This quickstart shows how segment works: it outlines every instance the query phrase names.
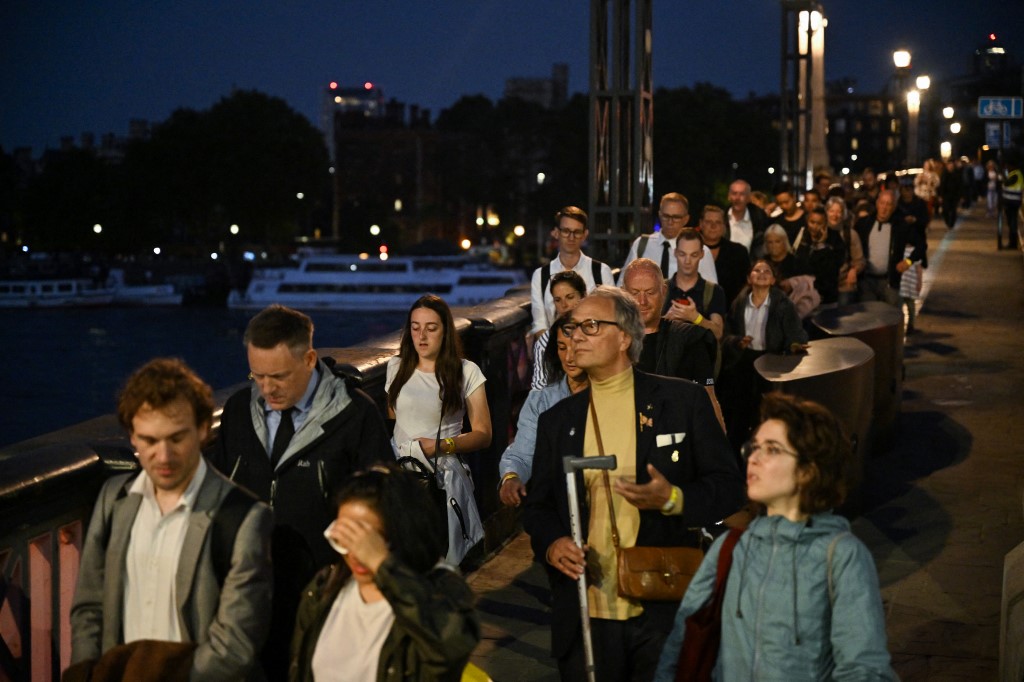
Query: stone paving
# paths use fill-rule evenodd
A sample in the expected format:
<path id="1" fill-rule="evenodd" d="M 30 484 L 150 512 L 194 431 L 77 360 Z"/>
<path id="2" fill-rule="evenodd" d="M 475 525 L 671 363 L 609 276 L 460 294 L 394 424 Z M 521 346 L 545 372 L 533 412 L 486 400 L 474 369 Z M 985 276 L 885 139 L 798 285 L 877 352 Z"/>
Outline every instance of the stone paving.
<path id="1" fill-rule="evenodd" d="M 869 460 L 865 513 L 854 521 L 854 531 L 871 548 L 879 571 L 893 665 L 903 680 L 994 680 L 998 676 L 1000 611 L 1004 555 L 1024 540 L 1024 511 L 1022 507 L 1024 436 L 1024 343 L 1024 270 L 1020 252 L 996 251 L 994 222 L 975 206 L 950 233 L 938 217 L 929 227 L 930 263 L 926 276 L 917 334 L 908 337 L 905 349 L 905 378 L 899 434 L 891 450 Z M 484 636 L 472 659 L 497 682 L 558 680 L 557 669 L 550 658 L 546 577 L 538 564 L 533 563 L 527 535 L 520 533 L 489 561 L 466 577 L 478 596 Z"/>

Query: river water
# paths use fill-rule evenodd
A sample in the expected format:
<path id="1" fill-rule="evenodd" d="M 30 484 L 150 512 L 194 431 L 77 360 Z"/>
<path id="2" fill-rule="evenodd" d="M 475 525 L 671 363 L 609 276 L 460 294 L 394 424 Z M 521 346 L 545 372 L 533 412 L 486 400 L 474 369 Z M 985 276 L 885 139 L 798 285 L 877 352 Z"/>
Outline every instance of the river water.
<path id="1" fill-rule="evenodd" d="M 0 310 L 0 447 L 115 411 L 116 392 L 133 370 L 155 356 L 180 357 L 216 390 L 242 382 L 249 372 L 241 337 L 252 312 L 220 308 L 174 307 L 106 307 L 41 310 Z M 404 313 L 368 314 L 364 313 L 312 312 L 315 327 L 314 342 L 317 347 L 343 347 L 399 329 L 404 320 Z"/>

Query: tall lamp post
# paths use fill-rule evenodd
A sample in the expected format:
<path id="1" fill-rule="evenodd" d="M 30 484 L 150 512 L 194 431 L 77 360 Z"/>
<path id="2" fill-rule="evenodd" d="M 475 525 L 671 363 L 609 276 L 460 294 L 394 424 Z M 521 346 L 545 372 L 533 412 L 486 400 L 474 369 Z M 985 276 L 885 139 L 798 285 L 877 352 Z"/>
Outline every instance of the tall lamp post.
<path id="1" fill-rule="evenodd" d="M 893 62 L 895 67 L 893 95 L 894 104 L 902 101 L 907 87 L 907 81 L 909 77 L 911 62 L 911 53 L 905 49 L 898 49 L 893 52 Z M 899 116 L 900 120 L 906 122 L 907 128 L 901 126 L 898 153 L 897 165 L 908 165 L 910 153 L 909 130 L 909 99 L 907 99 L 906 118 L 904 119 L 904 112 L 899 110 L 899 105 L 897 104 L 895 114 Z"/>

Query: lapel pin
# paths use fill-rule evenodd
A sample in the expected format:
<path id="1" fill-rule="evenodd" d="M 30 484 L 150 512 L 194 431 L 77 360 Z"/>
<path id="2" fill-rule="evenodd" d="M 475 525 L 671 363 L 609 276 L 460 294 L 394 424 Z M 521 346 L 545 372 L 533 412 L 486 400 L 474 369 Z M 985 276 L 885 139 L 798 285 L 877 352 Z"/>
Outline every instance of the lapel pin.
<path id="1" fill-rule="evenodd" d="M 575 436 L 576 429 L 574 428 L 576 427 L 572 427 L 569 432 L 570 437 L 571 436 Z"/>
<path id="2" fill-rule="evenodd" d="M 640 412 L 639 415 L 639 426 L 641 433 L 645 426 L 653 428 L 653 419 L 647 416 Z"/>
<path id="3" fill-rule="evenodd" d="M 678 462 L 679 460 L 679 454 L 678 450 L 674 450 L 671 455 L 671 458 L 672 462 Z"/>

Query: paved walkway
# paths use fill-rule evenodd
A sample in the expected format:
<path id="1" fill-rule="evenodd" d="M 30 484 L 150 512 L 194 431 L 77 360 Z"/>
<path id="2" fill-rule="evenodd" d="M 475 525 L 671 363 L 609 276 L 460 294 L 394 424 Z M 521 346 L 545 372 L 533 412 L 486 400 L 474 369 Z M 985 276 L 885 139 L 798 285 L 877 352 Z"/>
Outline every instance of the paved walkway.
<path id="1" fill-rule="evenodd" d="M 903 680 L 994 680 L 998 671 L 1000 603 L 1004 554 L 1024 540 L 1022 443 L 1024 439 L 1024 285 L 1024 267 L 1019 253 L 995 249 L 995 223 L 976 207 L 950 233 L 938 218 L 929 231 L 931 267 L 926 272 L 923 307 L 917 323 L 920 332 L 907 339 L 900 433 L 892 450 L 870 460 L 866 513 L 854 522 L 854 532 L 870 546 L 879 570 L 894 666 Z M 550 654 L 545 574 L 533 561 L 527 537 L 521 532 L 496 556 L 467 578 L 478 595 L 484 636 L 472 660 L 499 682 L 558 680 Z"/>

